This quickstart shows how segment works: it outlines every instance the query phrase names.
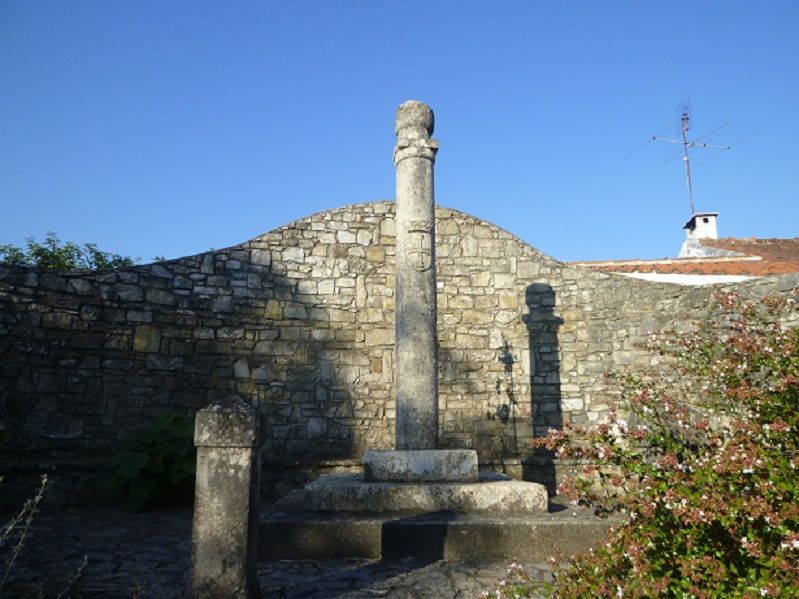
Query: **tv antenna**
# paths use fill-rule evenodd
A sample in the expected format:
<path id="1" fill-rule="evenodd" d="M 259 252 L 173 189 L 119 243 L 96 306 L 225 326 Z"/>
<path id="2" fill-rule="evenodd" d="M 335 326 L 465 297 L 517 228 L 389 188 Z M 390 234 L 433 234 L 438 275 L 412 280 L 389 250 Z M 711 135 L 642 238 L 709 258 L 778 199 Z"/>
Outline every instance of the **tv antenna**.
<path id="1" fill-rule="evenodd" d="M 684 163 L 687 188 L 692 217 L 696 213 L 693 190 L 690 157 L 690 151 L 696 148 L 711 149 L 717 150 L 714 154 L 702 160 L 695 165 L 698 166 L 710 160 L 719 154 L 730 149 L 756 133 L 755 131 L 728 145 L 717 145 L 710 142 L 723 134 L 736 124 L 727 121 L 694 139 L 689 139 L 688 134 L 693 128 L 692 122 L 691 99 L 686 98 L 676 106 L 676 123 L 671 124 L 639 146 L 625 157 L 626 160 L 653 141 L 669 143 L 681 145 L 683 147 L 661 161 L 665 164 L 681 157 Z M 679 131 L 679 138 L 671 138 L 661 137 L 665 132 L 672 128 L 676 124 Z"/>

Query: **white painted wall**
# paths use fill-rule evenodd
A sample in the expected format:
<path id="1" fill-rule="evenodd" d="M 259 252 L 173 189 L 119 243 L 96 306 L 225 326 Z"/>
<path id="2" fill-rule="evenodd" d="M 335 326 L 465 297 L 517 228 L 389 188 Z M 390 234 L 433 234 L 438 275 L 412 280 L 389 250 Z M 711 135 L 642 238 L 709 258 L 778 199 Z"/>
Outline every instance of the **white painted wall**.
<path id="1" fill-rule="evenodd" d="M 616 273 L 627 277 L 645 280 L 655 282 L 663 282 L 689 286 L 702 286 L 723 283 L 734 283 L 752 279 L 759 277 L 740 275 L 711 275 L 689 274 L 663 273 Z"/>

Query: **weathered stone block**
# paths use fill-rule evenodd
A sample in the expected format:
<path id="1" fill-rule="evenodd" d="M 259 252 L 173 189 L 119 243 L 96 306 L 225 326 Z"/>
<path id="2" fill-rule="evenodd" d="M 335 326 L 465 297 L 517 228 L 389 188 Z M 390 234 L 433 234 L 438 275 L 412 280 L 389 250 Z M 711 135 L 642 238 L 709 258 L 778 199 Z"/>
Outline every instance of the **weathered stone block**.
<path id="1" fill-rule="evenodd" d="M 129 322 L 152 322 L 152 312 L 148 311 L 132 310 L 127 310 L 126 317 Z"/>
<path id="2" fill-rule="evenodd" d="M 162 304 L 166 306 L 174 305 L 176 301 L 174 295 L 168 291 L 163 291 L 160 289 L 148 289 L 144 296 L 147 300 L 149 302 L 156 304 Z"/>
<path id="3" fill-rule="evenodd" d="M 284 315 L 286 319 L 305 319 L 308 317 L 306 309 L 304 305 L 299 303 L 291 302 L 287 303 L 283 311 Z"/>
<path id="4" fill-rule="evenodd" d="M 53 312 L 42 316 L 41 326 L 46 328 L 65 329 L 71 329 L 74 317 L 70 314 L 59 312 Z"/>
<path id="5" fill-rule="evenodd" d="M 371 244 L 372 240 L 372 233 L 366 230 L 362 229 L 357 232 L 357 243 L 360 245 L 367 246 Z"/>
<path id="6" fill-rule="evenodd" d="M 244 338 L 245 334 L 245 330 L 243 328 L 221 327 L 216 331 L 216 338 L 221 339 L 239 339 Z"/>
<path id="7" fill-rule="evenodd" d="M 266 318 L 278 320 L 283 318 L 283 311 L 281 303 L 277 300 L 271 299 L 267 301 L 266 306 L 265 314 Z"/>
<path id="8" fill-rule="evenodd" d="M 495 516 L 505 516 L 547 513 L 548 497 L 545 487 L 536 483 L 517 481 L 503 475 L 494 473 L 481 473 L 480 482 L 464 483 L 445 483 L 441 482 L 423 483 L 367 482 L 356 474 L 324 475 L 306 487 L 306 509 L 319 511 L 389 513 L 428 513 L 444 511 L 465 514 Z"/>
<path id="9" fill-rule="evenodd" d="M 147 325 L 140 325 L 136 327 L 134 335 L 134 351 L 140 352 L 157 353 L 160 349 L 161 333 L 158 327 Z"/>
<path id="10" fill-rule="evenodd" d="M 271 257 L 271 253 L 267 250 L 258 249 L 254 249 L 251 253 L 251 257 L 250 259 L 253 264 L 261 266 L 270 266 L 272 261 Z"/>
<path id="11" fill-rule="evenodd" d="M 394 329 L 380 329 L 367 330 L 365 333 L 365 342 L 366 346 L 381 346 L 394 344 Z"/>
<path id="12" fill-rule="evenodd" d="M 580 411 L 584 409 L 584 405 L 585 403 L 583 399 L 578 397 L 579 398 L 564 398 L 561 402 L 561 404 L 563 411 Z"/>
<path id="13" fill-rule="evenodd" d="M 393 482 L 476 482 L 478 478 L 478 459 L 475 450 L 408 450 L 386 451 L 367 451 L 364 455 L 364 476 L 366 481 Z"/>
<path id="14" fill-rule="evenodd" d="M 486 271 L 473 274 L 471 278 L 471 282 L 472 286 L 477 287 L 485 287 L 489 285 L 491 280 L 491 272 Z"/>
<path id="15" fill-rule="evenodd" d="M 504 562 L 516 561 L 526 563 L 545 562 L 554 555 L 572 555 L 584 552 L 602 541 L 611 525 L 617 524 L 617 520 L 596 518 L 589 509 L 569 507 L 550 514 L 497 518 L 461 515 L 454 519 L 448 514 L 433 514 L 399 519 L 392 515 L 334 514 L 309 514 L 298 511 L 303 492 L 299 489 L 283 499 L 266 515 L 261 524 L 261 536 L 271 538 L 269 543 L 261 542 L 260 557 L 264 559 L 322 560 L 326 559 L 361 558 L 391 560 L 411 557 L 435 560 L 484 562 L 489 559 Z"/>
<path id="16" fill-rule="evenodd" d="M 250 369 L 248 361 L 246 358 L 241 358 L 234 363 L 234 377 L 241 379 L 247 379 L 251 377 Z"/>
<path id="17" fill-rule="evenodd" d="M 386 218 L 380 221 L 380 232 L 382 236 L 394 237 L 396 234 L 396 224 L 394 218 Z"/>
<path id="18" fill-rule="evenodd" d="M 150 268 L 150 275 L 161 278 L 170 279 L 173 277 L 172 273 L 163 265 L 155 263 Z"/>
<path id="19" fill-rule="evenodd" d="M 195 505 L 192 539 L 192 569 L 190 589 L 188 595 L 190 599 L 220 599 L 229 597 L 239 599 L 255 599 L 259 594 L 256 568 L 258 544 L 258 506 L 260 463 L 260 447 L 263 441 L 263 428 L 261 419 L 255 409 L 238 397 L 214 404 L 198 412 L 195 421 L 195 444 L 198 448 Z"/>
<path id="20" fill-rule="evenodd" d="M 356 235 L 351 232 L 342 230 L 337 232 L 336 236 L 339 243 L 346 244 L 356 243 L 357 239 Z"/>
<path id="21" fill-rule="evenodd" d="M 377 246 L 373 246 L 366 249 L 365 257 L 368 261 L 374 263 L 383 263 L 385 260 L 385 250 L 381 247 Z"/>
<path id="22" fill-rule="evenodd" d="M 332 279 L 323 279 L 318 282 L 317 289 L 317 293 L 321 295 L 332 295 L 335 291 L 335 281 Z"/>
<path id="23" fill-rule="evenodd" d="M 455 309 L 472 308 L 474 304 L 474 300 L 471 296 L 461 295 L 456 295 L 450 296 L 449 301 L 449 307 Z"/>
<path id="24" fill-rule="evenodd" d="M 232 311 L 233 307 L 233 302 L 232 297 L 228 296 L 223 297 L 219 297 L 215 299 L 211 302 L 211 309 L 215 312 L 228 312 Z"/>
<path id="25" fill-rule="evenodd" d="M 463 311 L 462 316 L 462 322 L 468 325 L 483 324 L 487 324 L 493 321 L 493 316 L 492 312 L 468 309 Z"/>
<path id="26" fill-rule="evenodd" d="M 310 417 L 306 426 L 306 438 L 311 439 L 317 439 L 323 437 L 327 428 L 327 422 L 325 419 L 317 417 Z"/>
<path id="27" fill-rule="evenodd" d="M 80 295 L 88 295 L 93 294 L 95 290 L 94 286 L 89 281 L 82 279 L 70 279 L 68 286 L 68 290 L 76 293 Z"/>
<path id="28" fill-rule="evenodd" d="M 56 274 L 45 273 L 40 276 L 39 281 L 39 285 L 44 289 L 52 291 L 65 291 L 67 284 L 66 279 Z"/>
<path id="29" fill-rule="evenodd" d="M 457 346 L 468 349 L 482 349 L 487 347 L 488 343 L 487 338 L 473 334 L 457 334 L 456 337 Z"/>
<path id="30" fill-rule="evenodd" d="M 302 295 L 313 295 L 317 293 L 317 282 L 310 280 L 303 280 L 298 283 L 297 288 L 297 292 Z"/>

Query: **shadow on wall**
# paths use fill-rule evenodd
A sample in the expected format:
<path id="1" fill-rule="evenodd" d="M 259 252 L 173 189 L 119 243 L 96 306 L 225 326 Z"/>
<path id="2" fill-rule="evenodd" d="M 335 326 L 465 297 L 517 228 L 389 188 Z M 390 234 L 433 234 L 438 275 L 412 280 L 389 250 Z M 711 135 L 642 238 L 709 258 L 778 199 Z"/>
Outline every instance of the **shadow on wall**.
<path id="1" fill-rule="evenodd" d="M 98 501 L 97 484 L 105 475 L 105 462 L 126 434 L 146 429 L 154 417 L 167 412 L 190 414 L 234 390 L 264 410 L 268 421 L 266 459 L 279 453 L 287 465 L 300 463 L 314 469 L 324 459 L 348 458 L 356 454 L 354 426 L 361 418 L 353 411 L 353 382 L 368 365 L 368 358 L 344 352 L 351 346 L 352 324 L 343 321 L 346 315 L 355 321 L 355 310 L 337 309 L 342 315 L 334 321 L 331 306 L 320 306 L 314 295 L 301 293 L 302 278 L 281 272 L 281 264 L 253 257 L 258 249 L 246 246 L 117 271 L 60 273 L 17 267 L 0 269 L 0 334 L 0 357 L 5 366 L 0 373 L 0 444 L 6 491 L 15 484 L 25 490 L 43 463 L 54 475 L 56 491 L 49 496 L 80 503 Z"/>
<path id="2" fill-rule="evenodd" d="M 302 293 L 301 285 L 307 284 L 306 280 L 273 273 L 263 291 L 267 311 L 250 314 L 245 304 L 239 312 L 243 317 L 242 325 L 246 331 L 256 331 L 259 340 L 254 347 L 234 355 L 231 374 L 236 393 L 248 399 L 264 413 L 266 422 L 266 441 L 263 448 L 261 485 L 262 497 L 269 502 L 277 500 L 291 490 L 309 482 L 332 468 L 347 468 L 340 463 L 360 459 L 362 440 L 356 423 L 363 418 L 358 412 L 358 383 L 369 363 L 368 358 L 352 350 L 351 323 L 331 319 L 330 312 L 337 312 L 340 319 L 351 313 L 347 306 L 332 307 L 321 302 L 315 294 Z"/>
<path id="3" fill-rule="evenodd" d="M 547 283 L 533 283 L 527 287 L 525 296 L 528 312 L 523 318 L 527 326 L 530 354 L 530 390 L 533 434 L 536 438 L 545 436 L 550 428 L 559 429 L 563 427 L 561 382 L 558 331 L 564 320 L 555 314 L 556 295 L 554 289 Z M 537 450 L 524 463 L 524 480 L 545 484 L 550 495 L 556 494 L 556 466 L 554 453 L 543 450 Z"/>
<path id="4" fill-rule="evenodd" d="M 499 419 L 510 430 L 510 434 L 503 436 L 503 455 L 509 455 L 517 458 L 520 452 L 520 428 L 520 424 L 518 420 L 518 402 L 516 398 L 516 383 L 514 379 L 514 370 L 515 360 L 509 344 L 505 341 L 499 353 L 498 359 L 502 366 L 502 373 L 495 383 L 495 391 L 500 403 L 496 410 L 494 417 Z M 524 443 L 524 438 L 521 442 Z"/>
<path id="5" fill-rule="evenodd" d="M 477 451 L 480 458 L 485 464 L 491 464 L 500 471 L 521 478 L 521 471 L 516 472 L 516 463 L 520 456 L 526 454 L 526 442 L 533 434 L 532 425 L 519 408 L 519 394 L 526 394 L 526 383 L 519 379 L 524 376 L 518 353 L 499 333 L 497 339 L 501 345 L 475 350 L 482 354 L 483 361 L 471 360 L 462 348 L 439 346 L 439 357 L 440 397 L 443 397 L 441 413 L 439 447 L 443 449 L 471 448 Z"/>

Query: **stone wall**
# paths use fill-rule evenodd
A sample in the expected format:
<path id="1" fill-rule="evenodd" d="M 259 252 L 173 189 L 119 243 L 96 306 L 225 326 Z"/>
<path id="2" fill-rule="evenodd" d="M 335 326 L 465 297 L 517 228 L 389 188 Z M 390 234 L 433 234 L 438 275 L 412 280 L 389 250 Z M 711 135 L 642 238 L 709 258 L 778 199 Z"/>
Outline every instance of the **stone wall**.
<path id="1" fill-rule="evenodd" d="M 265 474 L 283 472 L 297 484 L 323 469 L 357 465 L 364 450 L 393 447 L 394 387 L 393 339 L 394 241 L 393 201 L 355 205 L 320 213 L 233 247 L 170 261 L 113 271 L 58 273 L 0 265 L 0 469 L 59 464 L 92 469 L 102 463 L 126 433 L 144 428 L 159 412 L 192 412 L 232 390 L 258 404 L 266 415 Z M 459 211 L 437 208 L 437 247 L 441 446 L 475 448 L 487 467 L 520 466 L 527 454 L 526 440 L 566 421 L 599 421 L 618 392 L 603 375 L 610 369 L 656 365 L 658 359 L 635 347 L 648 333 L 669 324 L 700 318 L 712 290 L 651 283 L 569 266 L 549 258 L 503 230 Z M 755 294 L 793 288 L 795 276 L 743 285 Z M 547 478 L 554 465 L 527 459 L 528 477 Z"/>

